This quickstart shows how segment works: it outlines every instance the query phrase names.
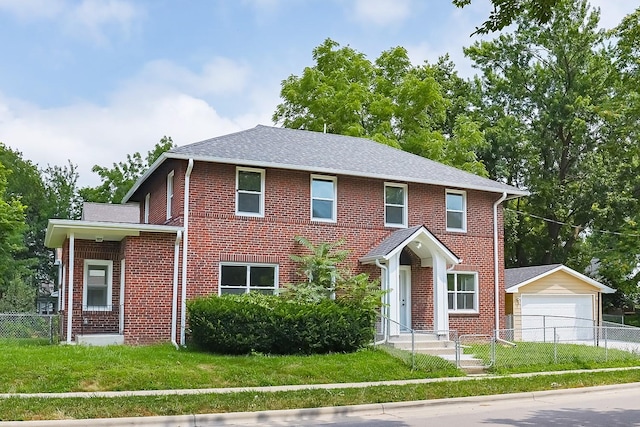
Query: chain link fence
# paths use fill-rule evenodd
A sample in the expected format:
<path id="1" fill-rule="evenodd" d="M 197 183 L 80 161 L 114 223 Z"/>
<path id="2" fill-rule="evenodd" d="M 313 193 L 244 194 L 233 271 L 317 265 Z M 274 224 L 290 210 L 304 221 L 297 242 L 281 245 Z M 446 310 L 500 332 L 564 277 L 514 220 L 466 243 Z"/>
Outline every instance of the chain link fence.
<path id="1" fill-rule="evenodd" d="M 0 313 L 0 340 L 23 340 L 46 341 L 52 344 L 59 342 L 60 323 L 60 319 L 58 315 L 43 315 L 27 313 Z"/>

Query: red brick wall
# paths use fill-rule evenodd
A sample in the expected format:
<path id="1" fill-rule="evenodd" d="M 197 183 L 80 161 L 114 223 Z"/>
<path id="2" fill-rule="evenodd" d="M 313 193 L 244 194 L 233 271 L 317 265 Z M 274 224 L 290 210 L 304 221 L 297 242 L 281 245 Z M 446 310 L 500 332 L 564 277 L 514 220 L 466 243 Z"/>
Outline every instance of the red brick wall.
<path id="1" fill-rule="evenodd" d="M 171 312 L 172 306 L 175 234 L 155 233 L 141 233 L 140 237 L 127 237 L 122 242 L 122 250 L 125 261 L 125 295 L 124 299 L 125 315 L 124 329 L 125 343 L 130 344 L 146 344 L 170 340 L 171 334 Z"/>
<path id="2" fill-rule="evenodd" d="M 118 333 L 119 325 L 120 285 L 120 255 L 119 242 L 99 242 L 76 239 L 75 244 L 73 304 L 72 335 L 71 339 L 75 340 L 76 334 L 113 333 Z M 110 311 L 88 311 L 83 307 L 84 277 L 84 260 L 109 260 L 113 261 L 112 278 L 112 306 Z M 63 255 L 65 274 L 65 281 L 63 285 L 65 290 L 63 305 L 65 309 L 61 311 L 62 338 L 66 339 L 68 307 L 69 247 L 68 239 L 63 248 Z"/>
<path id="3" fill-rule="evenodd" d="M 220 261 L 279 264 L 279 285 L 296 281 L 295 265 L 288 259 L 291 253 L 305 253 L 301 246 L 294 243 L 294 236 L 302 235 L 316 242 L 346 239 L 346 248 L 353 252 L 346 263 L 355 273 L 365 271 L 378 279 L 380 271 L 376 266 L 362 266 L 357 260 L 397 229 L 384 227 L 384 180 L 338 176 L 338 219 L 336 224 L 310 221 L 310 172 L 267 169 L 265 176 L 265 218 L 235 216 L 236 165 L 195 162 L 191 177 L 188 266 L 188 298 L 218 292 Z M 423 224 L 463 261 L 455 270 L 478 272 L 480 314 L 450 314 L 450 328 L 463 333 L 491 333 L 494 320 L 493 236 L 493 217 L 492 206 L 501 194 L 467 190 L 467 233 L 446 232 L 445 187 L 408 183 L 409 226 Z M 127 264 L 125 336 L 128 343 L 144 343 L 170 339 L 170 326 L 174 235 L 149 234 L 136 238 L 127 238 L 123 248 Z M 182 203 L 184 199 L 184 177 L 187 161 L 169 160 L 151 176 L 132 200 L 144 201 L 145 194 L 151 193 L 150 223 L 182 225 Z M 419 261 L 415 256 L 412 268 L 412 319 L 414 329 L 429 329 L 433 328 L 433 270 L 419 266 Z M 174 169 L 174 201 L 171 221 L 166 221 L 166 175 Z M 499 266 L 503 266 L 502 213 L 499 208 Z M 500 319 L 504 313 L 503 276 L 500 280 Z"/>

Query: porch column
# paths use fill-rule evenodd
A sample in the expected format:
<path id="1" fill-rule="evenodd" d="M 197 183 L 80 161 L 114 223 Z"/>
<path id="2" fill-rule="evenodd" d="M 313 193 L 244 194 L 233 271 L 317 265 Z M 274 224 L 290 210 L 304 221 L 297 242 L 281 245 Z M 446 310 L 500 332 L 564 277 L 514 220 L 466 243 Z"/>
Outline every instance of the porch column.
<path id="1" fill-rule="evenodd" d="M 389 317 L 391 320 L 389 327 L 389 336 L 396 336 L 400 334 L 400 328 L 399 324 L 400 318 L 399 281 L 399 253 L 390 258 L 387 263 L 388 271 L 389 308 Z"/>
<path id="2" fill-rule="evenodd" d="M 73 309 L 73 294 L 74 290 L 73 286 L 74 276 L 75 254 L 75 236 L 72 231 L 69 236 L 69 258 L 68 267 L 69 271 L 68 276 L 68 282 L 67 291 L 68 295 L 67 312 L 67 335 L 66 339 L 67 343 L 71 343 L 72 331 Z"/>
<path id="3" fill-rule="evenodd" d="M 434 295 L 434 320 L 433 324 L 434 330 L 439 331 L 437 335 L 444 335 L 448 334 L 449 326 L 448 306 L 447 283 L 447 268 L 445 259 L 441 255 L 434 251 L 433 255 L 433 273 Z"/>

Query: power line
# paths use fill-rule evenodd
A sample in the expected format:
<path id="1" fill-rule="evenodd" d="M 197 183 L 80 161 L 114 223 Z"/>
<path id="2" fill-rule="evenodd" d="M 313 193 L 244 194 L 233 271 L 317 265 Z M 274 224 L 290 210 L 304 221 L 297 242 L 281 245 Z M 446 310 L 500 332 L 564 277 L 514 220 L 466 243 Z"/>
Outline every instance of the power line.
<path id="1" fill-rule="evenodd" d="M 581 230 L 586 228 L 582 227 L 584 226 L 575 225 L 565 222 L 559 221 L 529 213 L 509 208 L 504 209 L 521 215 L 522 215 L 542 220 L 543 221 L 560 225 L 564 225 L 572 228 Z M 589 228 L 589 232 L 594 233 L 598 233 L 614 235 L 626 237 L 640 237 L 640 234 L 632 233 L 624 233 L 613 231 L 595 229 Z"/>

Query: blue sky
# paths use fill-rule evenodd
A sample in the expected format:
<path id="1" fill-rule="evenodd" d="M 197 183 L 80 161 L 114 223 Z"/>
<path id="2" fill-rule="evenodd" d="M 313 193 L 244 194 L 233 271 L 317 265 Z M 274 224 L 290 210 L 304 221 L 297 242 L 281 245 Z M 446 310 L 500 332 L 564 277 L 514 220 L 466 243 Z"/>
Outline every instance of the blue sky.
<path id="1" fill-rule="evenodd" d="M 313 65 L 311 51 L 328 37 L 366 54 L 372 60 L 385 50 L 398 45 L 407 48 L 413 63 L 431 62 L 448 52 L 464 77 L 474 73 L 461 51 L 479 38 L 469 36 L 490 12 L 490 0 L 474 0 L 471 6 L 461 10 L 452 6 L 450 0 L 43 0 L 0 0 L 0 140 L 43 168 L 48 164 L 64 164 L 69 159 L 80 167 L 80 185 L 96 185 L 100 180 L 90 171 L 93 164 L 109 165 L 136 151 L 145 153 L 164 135 L 171 136 L 178 146 L 261 124 L 272 125 L 271 116 L 279 100 L 280 82 L 291 74 L 299 75 L 305 67 Z M 640 0 L 591 0 L 602 9 L 602 25 L 609 28 L 640 5 Z"/>

